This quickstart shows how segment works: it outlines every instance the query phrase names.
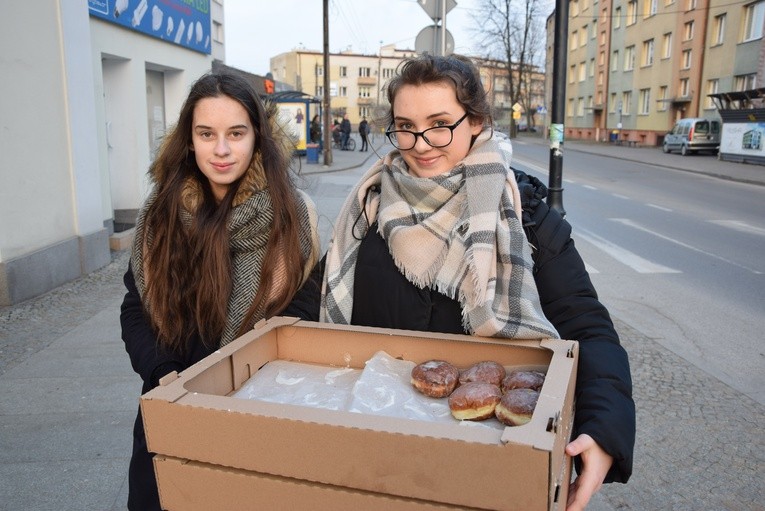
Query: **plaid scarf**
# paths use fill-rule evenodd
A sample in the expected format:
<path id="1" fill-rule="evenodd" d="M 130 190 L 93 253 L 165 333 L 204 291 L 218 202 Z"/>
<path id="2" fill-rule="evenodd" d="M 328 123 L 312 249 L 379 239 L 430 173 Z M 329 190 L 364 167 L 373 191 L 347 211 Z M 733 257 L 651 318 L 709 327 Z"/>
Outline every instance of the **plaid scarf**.
<path id="1" fill-rule="evenodd" d="M 365 174 L 348 198 L 339 215 L 327 257 L 321 304 L 320 321 L 349 324 L 353 308 L 353 293 L 355 266 L 361 239 L 375 219 L 397 266 L 410 282 L 421 288 L 429 287 L 460 302 L 464 329 L 471 334 L 492 337 L 534 339 L 560 336 L 543 314 L 532 272 L 531 250 L 522 228 L 520 198 L 514 175 L 509 166 L 512 150 L 510 142 L 502 135 L 484 129 L 464 160 L 448 173 L 430 178 L 411 176 L 398 150 L 389 153 Z"/>

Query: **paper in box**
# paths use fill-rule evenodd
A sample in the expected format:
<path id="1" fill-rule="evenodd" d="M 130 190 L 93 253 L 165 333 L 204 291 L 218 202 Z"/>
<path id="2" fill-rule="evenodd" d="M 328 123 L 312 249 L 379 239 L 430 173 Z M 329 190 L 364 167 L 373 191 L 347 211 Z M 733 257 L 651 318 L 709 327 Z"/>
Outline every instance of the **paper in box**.
<path id="1" fill-rule="evenodd" d="M 195 498 L 220 498 L 228 509 L 241 500 L 240 509 L 279 509 L 278 502 L 300 508 L 300 497 L 312 503 L 311 509 L 427 509 L 454 508 L 522 510 L 564 509 L 570 473 L 570 461 L 563 452 L 570 435 L 578 347 L 576 342 L 546 339 L 541 341 L 500 340 L 469 336 L 311 323 L 286 317 L 260 322 L 256 328 L 175 377 L 163 379 L 161 385 L 142 397 L 141 404 L 149 451 L 158 453 L 155 462 L 162 505 L 168 509 L 202 509 L 191 505 Z M 274 359 L 341 367 L 361 368 L 380 349 L 394 357 L 417 363 L 434 358 L 445 359 L 461 368 L 486 359 L 508 366 L 546 366 L 548 374 L 530 423 L 501 430 L 425 422 L 229 397 L 261 367 Z M 284 500 L 268 500 L 283 493 Z"/>

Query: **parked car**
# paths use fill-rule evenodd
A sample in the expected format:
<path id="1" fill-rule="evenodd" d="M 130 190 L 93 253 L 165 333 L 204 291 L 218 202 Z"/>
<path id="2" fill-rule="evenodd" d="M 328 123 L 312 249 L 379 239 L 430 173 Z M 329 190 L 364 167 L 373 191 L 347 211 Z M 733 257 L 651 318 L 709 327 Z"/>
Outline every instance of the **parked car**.
<path id="1" fill-rule="evenodd" d="M 664 137 L 663 146 L 663 152 L 668 153 L 674 150 L 678 151 L 684 156 L 703 150 L 707 150 L 717 152 L 720 146 L 721 126 L 720 121 L 706 118 L 685 118 L 678 121 L 670 132 Z"/>

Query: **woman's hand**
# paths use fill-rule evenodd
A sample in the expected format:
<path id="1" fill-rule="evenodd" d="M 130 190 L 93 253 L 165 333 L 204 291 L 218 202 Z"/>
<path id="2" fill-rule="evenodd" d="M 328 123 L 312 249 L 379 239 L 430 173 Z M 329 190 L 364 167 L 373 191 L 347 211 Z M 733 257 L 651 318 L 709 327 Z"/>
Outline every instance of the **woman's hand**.
<path id="1" fill-rule="evenodd" d="M 592 497 L 600 488 L 613 462 L 613 457 L 608 454 L 587 434 L 582 434 L 566 446 L 566 453 L 571 456 L 581 455 L 582 469 L 580 474 L 569 487 L 566 511 L 577 511 L 584 510 Z"/>

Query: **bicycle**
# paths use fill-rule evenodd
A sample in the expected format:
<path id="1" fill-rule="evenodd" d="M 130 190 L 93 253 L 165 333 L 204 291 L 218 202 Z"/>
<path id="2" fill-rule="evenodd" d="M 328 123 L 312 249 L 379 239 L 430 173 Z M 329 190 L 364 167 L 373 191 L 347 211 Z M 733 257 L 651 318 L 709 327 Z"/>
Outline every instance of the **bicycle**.
<path id="1" fill-rule="evenodd" d="M 352 151 L 354 151 L 356 147 L 356 144 L 354 139 L 349 137 L 349 138 L 346 145 L 347 145 L 347 150 Z M 333 143 L 332 148 L 338 150 L 342 150 L 341 140 L 333 139 Z"/>

